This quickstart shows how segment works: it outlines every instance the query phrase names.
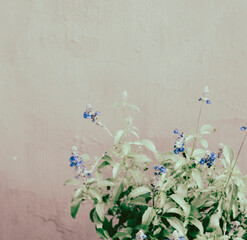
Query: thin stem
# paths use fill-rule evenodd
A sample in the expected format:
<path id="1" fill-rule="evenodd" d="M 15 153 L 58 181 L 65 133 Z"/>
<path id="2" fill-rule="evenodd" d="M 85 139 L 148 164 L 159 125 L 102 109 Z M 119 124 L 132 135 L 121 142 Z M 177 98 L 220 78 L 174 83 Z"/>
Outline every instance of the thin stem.
<path id="1" fill-rule="evenodd" d="M 240 146 L 236 159 L 231 170 L 226 183 L 225 188 L 226 189 L 228 185 L 234 169 L 238 160 L 240 153 L 242 149 L 243 145 L 245 141 L 246 135 L 247 137 L 247 131 Z"/>
<path id="2" fill-rule="evenodd" d="M 108 128 L 106 126 L 102 125 L 105 131 L 113 138 L 115 137 L 113 135 Z"/>
<path id="3" fill-rule="evenodd" d="M 204 105 L 202 102 L 200 109 L 197 121 L 196 132 L 196 137 L 195 135 L 192 149 L 190 156 L 190 160 L 192 156 L 194 151 L 196 142 L 197 140 L 197 136 L 199 128 L 200 120 L 202 112 L 203 106 Z"/>

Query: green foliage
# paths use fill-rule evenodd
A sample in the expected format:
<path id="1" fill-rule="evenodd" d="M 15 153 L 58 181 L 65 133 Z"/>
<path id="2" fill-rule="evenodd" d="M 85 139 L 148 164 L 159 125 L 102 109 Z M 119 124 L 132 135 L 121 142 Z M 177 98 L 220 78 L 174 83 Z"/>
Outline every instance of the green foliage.
<path id="1" fill-rule="evenodd" d="M 92 168 L 92 178 L 69 179 L 64 183 L 77 186 L 71 205 L 71 216 L 75 218 L 83 201 L 89 201 L 92 205 L 90 216 L 91 221 L 95 224 L 97 235 L 102 239 L 128 240 L 134 238 L 139 230 L 143 230 L 149 239 L 166 239 L 170 238 L 175 229 L 179 235 L 191 240 L 222 239 L 247 239 L 247 202 L 246 198 L 247 190 L 246 178 L 235 165 L 238 157 L 235 159 L 233 150 L 228 146 L 224 146 L 219 149 L 218 156 L 213 166 L 209 168 L 205 165 L 200 164 L 201 159 L 207 154 L 209 145 L 204 136 L 215 132 L 215 128 L 210 125 L 197 126 L 198 131 L 185 138 L 185 149 L 183 153 L 177 155 L 172 152 L 158 153 L 154 144 L 149 139 L 139 139 L 139 131 L 133 124 L 132 118 L 128 117 L 124 129 L 117 131 L 114 137 L 112 148 L 107 150 L 103 156 L 96 160 Z M 114 105 L 122 108 L 125 112 L 128 108 L 140 111 L 136 105 L 130 105 L 124 100 L 123 103 Z M 164 167 L 167 172 L 161 172 L 154 176 L 153 166 Z M 82 155 L 84 161 L 93 161 L 86 155 Z M 235 222 L 239 226 L 234 229 Z"/>

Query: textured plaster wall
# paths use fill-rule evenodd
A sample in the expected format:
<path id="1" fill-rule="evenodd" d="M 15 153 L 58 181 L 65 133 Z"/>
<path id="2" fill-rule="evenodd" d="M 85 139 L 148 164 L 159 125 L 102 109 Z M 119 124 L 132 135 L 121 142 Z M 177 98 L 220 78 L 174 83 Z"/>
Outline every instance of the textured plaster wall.
<path id="1" fill-rule="evenodd" d="M 112 140 L 102 129 L 81 118 L 85 104 L 90 103 L 102 113 L 101 120 L 114 132 L 122 126 L 122 114 L 110 106 L 120 98 L 122 91 L 126 90 L 129 94 L 129 101 L 138 105 L 142 111 L 141 115 L 134 113 L 134 121 L 140 128 L 142 137 L 152 139 L 160 151 L 170 150 L 174 140 L 173 129 L 178 128 L 187 132 L 194 129 L 199 108 L 198 99 L 205 85 L 209 85 L 213 105 L 207 106 L 202 118 L 202 122 L 213 124 L 218 130 L 209 140 L 210 149 L 214 150 L 219 142 L 232 145 L 237 150 L 243 134 L 238 128 L 247 123 L 247 103 L 246 99 L 247 85 L 247 0 L 182 0 L 178 1 L 110 0 L 93 1 L 79 0 L 2 0 L 0 10 L 0 147 L 1 151 L 0 182 L 0 240 L 38 239 L 75 240 L 79 239 L 96 240 L 94 228 L 88 219 L 89 205 L 83 205 L 76 220 L 70 217 L 69 210 L 73 187 L 63 187 L 64 180 L 74 175 L 68 164 L 71 146 L 77 144 L 81 151 L 92 155 L 99 155 L 112 144 Z M 243 172 L 247 174 L 246 158 L 247 148 L 245 143 L 239 165 Z"/>

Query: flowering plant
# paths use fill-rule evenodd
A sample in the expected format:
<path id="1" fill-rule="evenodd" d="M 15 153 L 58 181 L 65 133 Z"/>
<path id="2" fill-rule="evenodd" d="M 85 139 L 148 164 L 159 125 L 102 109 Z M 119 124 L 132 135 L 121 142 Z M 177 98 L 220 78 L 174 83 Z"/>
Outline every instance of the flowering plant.
<path id="1" fill-rule="evenodd" d="M 173 133 L 178 136 L 175 141 L 173 151 L 158 153 L 153 143 L 147 139 L 140 139 L 138 128 L 134 126 L 131 116 L 126 118 L 124 129 L 119 130 L 114 136 L 99 119 L 100 112 L 92 110 L 92 106 L 88 105 L 83 117 L 102 127 L 113 137 L 113 147 L 91 163 L 89 155 L 80 155 L 76 146 L 72 147 L 72 155 L 70 159 L 70 166 L 75 168 L 76 176 L 67 180 L 64 184 L 71 184 L 76 186 L 75 192 L 71 206 L 71 214 L 74 219 L 83 200 L 91 202 L 93 207 L 90 213 L 90 219 L 95 225 L 97 235 L 102 239 L 126 240 L 131 239 L 169 239 L 173 240 L 194 239 L 202 240 L 211 239 L 220 239 L 224 240 L 231 239 L 247 239 L 247 205 L 246 192 L 247 188 L 246 177 L 242 175 L 236 165 L 247 134 L 246 133 L 236 157 L 231 147 L 221 144 L 212 153 L 208 148 L 208 142 L 203 138 L 208 134 L 215 132 L 215 128 L 208 124 L 200 127 L 201 114 L 204 106 L 212 103 L 208 98 L 209 91 L 207 87 L 199 101 L 201 105 L 197 122 L 196 130 L 193 134 L 187 135 L 177 129 Z M 122 108 L 125 112 L 129 108 L 139 111 L 138 106 L 127 104 L 127 93 L 124 91 L 122 102 L 114 105 Z M 240 130 L 245 131 L 247 127 L 243 126 Z"/>

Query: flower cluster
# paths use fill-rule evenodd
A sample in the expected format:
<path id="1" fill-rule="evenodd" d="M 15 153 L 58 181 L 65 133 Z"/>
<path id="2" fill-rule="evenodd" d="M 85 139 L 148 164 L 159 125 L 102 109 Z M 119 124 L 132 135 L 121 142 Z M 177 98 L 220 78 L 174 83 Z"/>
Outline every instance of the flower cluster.
<path id="1" fill-rule="evenodd" d="M 211 153 L 211 155 L 209 151 L 207 151 L 204 157 L 204 158 L 201 159 L 200 164 L 202 165 L 206 163 L 208 167 L 208 168 L 212 167 L 212 166 L 214 162 L 217 157 L 218 156 L 214 153 Z"/>
<path id="2" fill-rule="evenodd" d="M 179 129 L 175 129 L 174 132 L 175 134 L 179 134 L 179 136 L 176 140 L 174 146 L 174 152 L 175 154 L 179 154 L 179 152 L 184 152 L 185 148 L 184 149 L 185 142 L 184 144 L 185 140 L 185 139 L 182 132 L 181 134 L 178 130 Z"/>
<path id="3" fill-rule="evenodd" d="M 138 240 L 142 240 L 148 237 L 144 234 L 143 230 L 139 230 L 137 234 L 136 235 L 135 239 Z"/>
<path id="4" fill-rule="evenodd" d="M 186 240 L 185 237 L 181 236 L 179 238 L 179 235 L 177 231 L 175 230 L 172 235 L 171 237 L 172 238 L 168 240 Z"/>
<path id="5" fill-rule="evenodd" d="M 75 171 L 76 175 L 75 178 L 79 178 L 79 176 L 84 176 L 85 166 L 82 164 L 84 163 L 81 157 L 79 157 L 79 151 L 78 153 L 77 148 L 78 147 L 74 146 L 72 148 L 72 155 L 69 160 L 70 162 L 70 167 L 75 167 Z M 91 174 L 89 173 L 87 173 L 87 177 L 90 178 L 91 176 Z"/>
<path id="6" fill-rule="evenodd" d="M 91 119 L 93 123 L 94 122 L 98 123 L 98 121 L 96 120 L 98 120 L 97 116 L 101 113 L 97 111 L 94 112 L 92 109 L 92 106 L 89 104 L 88 104 L 84 113 L 83 116 L 85 119 Z"/>
<path id="7" fill-rule="evenodd" d="M 155 175 L 161 175 L 162 173 L 166 173 L 167 172 L 165 167 L 161 165 L 157 165 L 154 167 L 155 171 Z"/>
<path id="8" fill-rule="evenodd" d="M 207 104 L 211 104 L 211 102 L 209 99 L 208 101 L 209 89 L 206 85 L 204 92 L 203 91 L 203 96 L 198 99 L 198 101 L 205 102 Z"/>

